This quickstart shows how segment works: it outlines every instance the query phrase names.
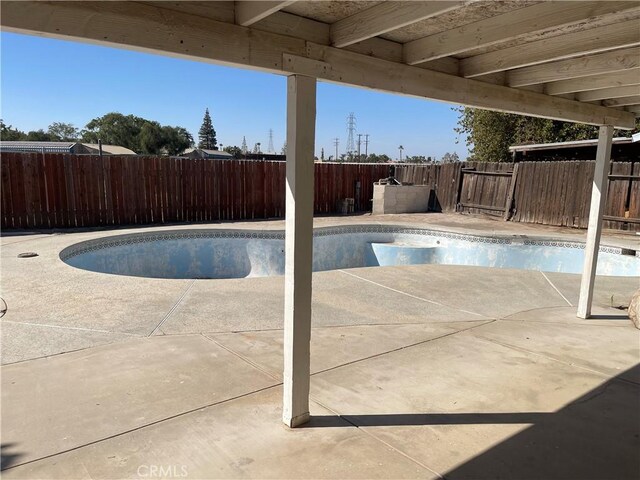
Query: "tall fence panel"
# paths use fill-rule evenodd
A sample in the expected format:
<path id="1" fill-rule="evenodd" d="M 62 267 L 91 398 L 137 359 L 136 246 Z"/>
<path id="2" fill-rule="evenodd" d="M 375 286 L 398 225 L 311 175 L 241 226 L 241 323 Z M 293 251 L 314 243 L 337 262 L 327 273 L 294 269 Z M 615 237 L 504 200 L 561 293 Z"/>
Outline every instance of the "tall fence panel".
<path id="1" fill-rule="evenodd" d="M 27 153 L 5 153 L 1 159 L 1 228 L 57 228 L 252 219 L 281 218 L 285 212 L 285 162 L 267 161 L 215 160 L 136 156 L 104 156 Z M 389 166 L 380 164 L 356 164 L 318 163 L 315 167 L 315 214 L 337 213 L 341 199 L 354 198 L 356 211 L 371 211 L 374 181 L 389 176 Z"/>

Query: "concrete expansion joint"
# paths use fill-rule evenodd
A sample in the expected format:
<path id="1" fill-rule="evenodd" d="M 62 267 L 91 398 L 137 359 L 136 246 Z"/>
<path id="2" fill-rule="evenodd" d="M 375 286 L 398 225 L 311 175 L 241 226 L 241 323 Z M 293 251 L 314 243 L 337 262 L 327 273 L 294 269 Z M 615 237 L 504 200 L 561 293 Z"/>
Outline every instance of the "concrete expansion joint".
<path id="1" fill-rule="evenodd" d="M 316 399 L 314 396 L 310 395 L 310 400 L 317 404 L 357 429 L 358 432 L 367 436 L 384 445 L 388 448 L 400 455 L 440 478 L 441 479 L 446 479 L 443 475 L 398 448 L 372 433 L 366 429 L 360 428 L 360 426 L 350 420 L 348 416 L 344 416 L 332 408 Z"/>
<path id="2" fill-rule="evenodd" d="M 380 287 L 415 299 L 426 302 L 431 304 L 449 308 L 468 314 L 480 317 L 487 319 L 491 319 L 491 317 L 475 312 L 470 311 L 461 309 L 439 302 L 414 295 L 373 281 L 359 276 L 353 273 L 340 269 L 338 271 L 344 274 L 351 276 Z"/>
<path id="3" fill-rule="evenodd" d="M 190 281 L 187 287 L 175 303 L 163 318 L 153 330 L 146 336 L 153 336 L 172 315 L 176 311 L 178 307 L 186 296 L 195 283 L 196 279 Z"/>
<path id="4" fill-rule="evenodd" d="M 281 379 L 276 375 L 251 360 L 245 356 L 226 346 L 215 339 L 206 335 L 207 334 L 201 334 L 202 337 L 211 342 L 230 353 L 259 371 L 264 374 L 268 376 L 279 383 L 275 384 L 277 385 L 283 384 L 282 383 Z"/>
<path id="5" fill-rule="evenodd" d="M 492 343 L 513 350 L 523 353 L 525 353 L 536 356 L 577 369 L 589 372 L 604 378 L 610 381 L 623 382 L 621 383 L 629 384 L 640 387 L 640 383 L 617 376 L 612 378 L 607 373 L 593 369 L 577 363 L 564 361 L 552 356 L 507 343 L 501 342 L 474 332 L 471 334 L 477 339 L 488 343 Z"/>
<path id="6" fill-rule="evenodd" d="M 562 298 L 568 305 L 572 307 L 574 306 L 561 292 L 553 283 L 543 271 L 539 271 L 545 279 L 551 286 Z"/>
<path id="7" fill-rule="evenodd" d="M 376 358 L 392 353 L 425 344 L 437 340 L 451 336 L 483 326 L 487 325 L 496 321 L 495 319 L 490 319 L 478 325 L 474 325 L 465 329 L 457 330 L 432 338 L 424 340 L 379 353 L 355 360 L 349 362 L 312 373 L 311 376 L 312 376 L 342 368 L 343 367 L 350 366 L 357 363 Z"/>
<path id="8" fill-rule="evenodd" d="M 31 464 L 47 459 L 52 458 L 71 452 L 75 451 L 135 432 L 169 421 L 215 406 L 224 404 L 247 397 L 258 394 L 262 392 L 278 386 L 279 385 L 271 385 L 261 388 L 229 398 L 196 407 L 158 420 L 110 435 L 79 445 L 50 454 L 23 462 L 14 464 L 1 470 L 4 471 Z"/>

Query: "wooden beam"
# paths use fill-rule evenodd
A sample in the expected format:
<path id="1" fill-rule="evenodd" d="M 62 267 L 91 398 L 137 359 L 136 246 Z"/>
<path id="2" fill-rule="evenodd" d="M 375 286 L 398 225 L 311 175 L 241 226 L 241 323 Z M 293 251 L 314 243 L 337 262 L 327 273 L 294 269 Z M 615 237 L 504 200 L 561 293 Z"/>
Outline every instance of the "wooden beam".
<path id="1" fill-rule="evenodd" d="M 596 157 L 595 169 L 592 190 L 586 243 L 577 314 L 578 317 L 585 319 L 590 317 L 596 271 L 604 211 L 606 206 L 607 188 L 613 130 L 612 125 L 604 125 L 600 127 Z"/>
<path id="2" fill-rule="evenodd" d="M 481 20 L 458 28 L 408 42 L 404 46 L 404 62 L 412 65 L 423 62 L 495 45 L 509 41 L 530 38 L 534 33 L 539 40 L 541 35 L 555 34 L 573 25 L 577 27 L 587 23 L 594 25 L 606 20 L 610 23 L 612 18 L 622 22 L 627 16 L 640 11 L 638 4 L 633 2 L 596 1 L 592 2 L 545 2 Z"/>
<path id="3" fill-rule="evenodd" d="M 314 154 L 316 107 L 316 79 L 292 74 L 287 81 L 287 150 L 286 173 L 286 229 L 285 240 L 284 347 L 283 400 L 283 422 L 290 427 L 295 427 L 307 422 L 309 418 L 310 352 L 312 303 L 313 227 L 314 187 Z"/>
<path id="4" fill-rule="evenodd" d="M 131 2 L 72 2 L 2 1 L 0 23 L 4 30 L 22 33 L 34 33 L 50 37 L 70 39 L 189 59 L 262 70 L 281 74 L 296 73 L 335 82 L 487 109 L 597 125 L 610 123 L 619 128 L 633 128 L 635 116 L 628 112 L 506 87 L 371 57 L 286 36 Z"/>
<path id="5" fill-rule="evenodd" d="M 640 95 L 640 85 L 629 85 L 631 86 L 616 87 L 612 87 L 601 89 L 578 93 L 577 100 L 586 102 L 626 97 L 636 95 Z M 640 83 L 640 77 L 637 82 Z"/>
<path id="6" fill-rule="evenodd" d="M 636 105 L 634 105 L 625 107 L 625 110 L 632 113 L 639 114 L 640 114 L 640 104 Z"/>
<path id="7" fill-rule="evenodd" d="M 631 96 L 605 100 L 601 103 L 607 107 L 613 107 L 630 106 L 640 104 L 640 95 Z"/>
<path id="8" fill-rule="evenodd" d="M 614 73 L 607 73 L 551 82 L 544 85 L 544 93 L 552 95 L 559 95 L 568 93 L 589 91 L 593 90 L 640 84 L 640 68 L 633 68 L 631 69 Z"/>
<path id="9" fill-rule="evenodd" d="M 412 96 L 427 98 L 473 107 L 561 120 L 598 125 L 603 123 L 605 119 L 616 124 L 624 124 L 621 128 L 633 128 L 633 119 L 630 115 L 620 118 L 623 112 L 594 105 L 522 90 L 509 88 L 501 86 L 372 58 L 339 49 L 308 44 L 307 57 L 284 54 L 285 69 L 293 73 L 298 73 L 349 85 L 358 85 L 377 90 L 394 92 Z"/>
<path id="10" fill-rule="evenodd" d="M 261 20 L 289 5 L 295 2 L 290 0 L 288 1 L 255 1 L 247 0 L 245 1 L 235 1 L 235 23 L 244 26 L 248 26 Z"/>
<path id="11" fill-rule="evenodd" d="M 332 45 L 336 47 L 343 47 L 420 21 L 441 14 L 459 7 L 465 3 L 458 1 L 412 2 L 388 1 L 379 4 L 338 21 L 331 25 L 331 37 Z"/>
<path id="12" fill-rule="evenodd" d="M 507 72 L 507 82 L 509 86 L 516 87 L 599 74 L 617 72 L 633 68 L 640 67 L 640 48 L 634 47 L 600 54 L 527 67 Z"/>
<path id="13" fill-rule="evenodd" d="M 640 29 L 637 19 L 625 22 L 568 34 L 495 51 L 467 58 L 461 61 L 460 66 L 462 75 L 468 78 L 495 72 L 555 61 L 612 50 L 640 45 Z"/>

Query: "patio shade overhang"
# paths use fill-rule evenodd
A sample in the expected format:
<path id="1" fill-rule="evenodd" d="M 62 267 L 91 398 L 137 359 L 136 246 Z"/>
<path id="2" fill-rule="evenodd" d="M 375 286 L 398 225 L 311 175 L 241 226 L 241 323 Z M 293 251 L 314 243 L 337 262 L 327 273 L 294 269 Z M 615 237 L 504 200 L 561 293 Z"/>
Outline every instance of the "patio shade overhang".
<path id="1" fill-rule="evenodd" d="M 628 95 L 620 102 L 616 89 L 640 84 L 640 1 L 604 2 L 442 1 L 426 2 L 293 2 L 289 1 L 193 2 L 67 2 L 3 1 L 0 20 L 3 30 L 107 45 L 201 61 L 251 68 L 281 74 L 302 74 L 322 80 L 487 109 L 596 125 L 608 124 L 620 129 L 633 129 L 635 116 L 640 114 L 640 95 Z M 603 90 L 596 101 L 581 92 Z M 580 84 L 588 76 L 599 82 Z"/>
<path id="2" fill-rule="evenodd" d="M 2 1 L 0 19 L 2 30 L 81 41 L 288 75 L 287 90 L 286 272 L 285 281 L 283 421 L 292 428 L 309 420 L 309 408 L 313 210 L 313 173 L 317 79 L 480 108 L 600 126 L 578 316 L 590 317 L 604 207 L 613 128 L 632 129 L 640 110 L 640 1 L 576 1 L 538 2 L 526 0 L 499 1 L 367 2 L 359 1 L 117 2 L 64 2 Z"/>

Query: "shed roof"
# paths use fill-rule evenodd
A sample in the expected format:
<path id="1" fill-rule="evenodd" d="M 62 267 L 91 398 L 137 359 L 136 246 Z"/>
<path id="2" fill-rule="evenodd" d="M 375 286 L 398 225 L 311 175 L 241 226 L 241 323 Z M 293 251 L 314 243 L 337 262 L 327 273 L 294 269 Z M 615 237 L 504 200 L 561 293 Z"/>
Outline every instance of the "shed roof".
<path id="1" fill-rule="evenodd" d="M 582 147 L 595 147 L 598 143 L 598 139 L 590 139 L 586 140 L 536 144 L 515 145 L 509 147 L 509 151 L 515 152 L 556 149 Z M 612 139 L 612 144 L 616 145 L 625 144 L 629 144 L 633 142 L 632 138 L 628 137 L 617 137 Z"/>
<path id="2" fill-rule="evenodd" d="M 78 142 L 62 142 L 40 141 L 0 141 L 0 151 L 25 151 L 40 152 L 44 150 L 48 152 L 70 152 L 73 147 Z"/>
<path id="3" fill-rule="evenodd" d="M 116 155 L 136 155 L 136 152 L 132 150 L 122 146 L 114 145 L 103 144 L 102 149 L 103 153 L 107 154 Z M 85 147 L 99 151 L 99 144 L 82 143 Z"/>

